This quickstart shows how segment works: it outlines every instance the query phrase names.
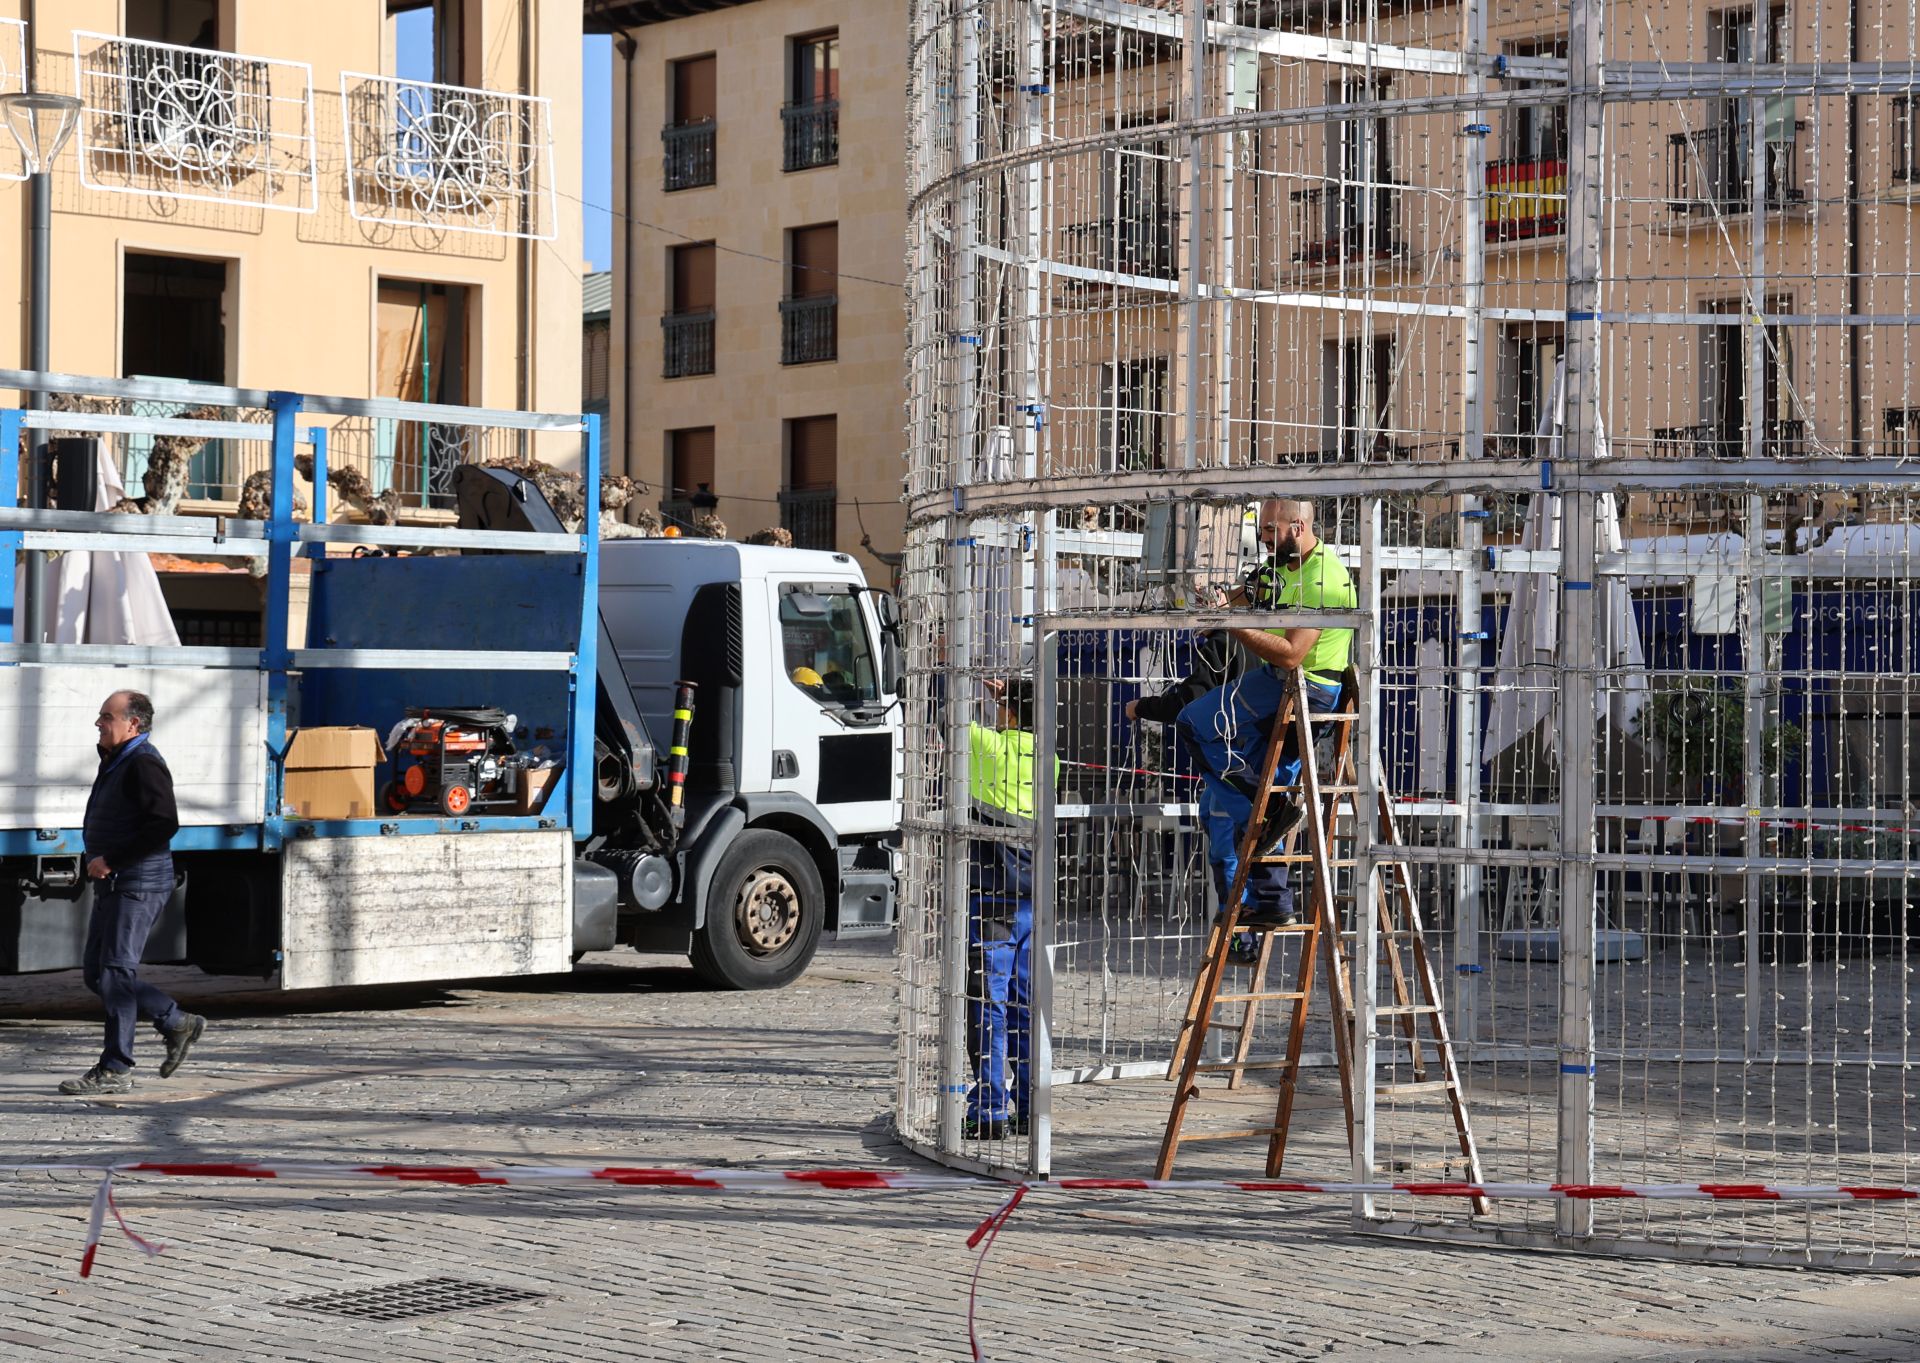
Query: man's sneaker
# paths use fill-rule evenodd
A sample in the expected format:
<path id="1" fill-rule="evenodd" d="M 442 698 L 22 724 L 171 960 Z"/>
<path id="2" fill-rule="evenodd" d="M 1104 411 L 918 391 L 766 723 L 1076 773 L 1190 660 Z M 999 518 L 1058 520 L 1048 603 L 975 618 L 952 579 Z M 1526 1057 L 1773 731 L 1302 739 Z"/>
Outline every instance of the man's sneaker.
<path id="1" fill-rule="evenodd" d="M 134 1086 L 131 1072 L 108 1069 L 103 1065 L 95 1065 L 78 1078 L 64 1081 L 59 1085 L 60 1093 L 71 1096 L 83 1096 L 130 1093 Z"/>
<path id="2" fill-rule="evenodd" d="M 203 1016 L 182 1013 L 179 1027 L 162 1031 L 166 1046 L 166 1056 L 159 1068 L 159 1078 L 170 1078 L 185 1060 L 192 1045 L 199 1040 L 205 1030 L 206 1020 Z"/>
<path id="3" fill-rule="evenodd" d="M 1259 959 L 1259 943 L 1257 938 L 1249 933 L 1236 933 L 1228 949 L 1228 962 L 1238 965 L 1249 966 L 1257 964 Z"/>

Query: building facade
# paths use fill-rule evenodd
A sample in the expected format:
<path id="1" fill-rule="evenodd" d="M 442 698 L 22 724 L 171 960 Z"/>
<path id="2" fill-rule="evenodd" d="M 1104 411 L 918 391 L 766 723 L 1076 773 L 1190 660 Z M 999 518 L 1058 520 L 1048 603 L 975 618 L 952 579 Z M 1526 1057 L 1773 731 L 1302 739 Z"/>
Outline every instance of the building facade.
<path id="1" fill-rule="evenodd" d="M 613 443 L 629 474 L 656 487 L 669 524 L 711 509 L 735 536 L 784 525 L 799 544 L 859 553 L 863 540 L 890 558 L 900 545 L 904 317 L 900 282 L 904 229 L 904 6 L 846 0 L 719 0 L 666 4 L 650 0 L 588 0 L 587 28 L 616 34 L 614 65 L 616 261 L 612 335 Z M 869 573 L 885 561 L 862 556 Z"/>
<path id="2" fill-rule="evenodd" d="M 324 9 L 274 0 L 71 0 L 58 6 L 0 2 L 0 88 L 34 88 L 82 100 L 73 136 L 50 169 L 49 369 L 59 372 L 517 409 L 581 409 L 580 112 L 581 19 L 577 9 L 522 0 L 347 0 Z M 333 467 L 354 467 L 411 522 L 451 520 L 453 466 L 505 452 L 476 448 L 472 428 L 425 423 L 324 420 Z M 161 561 L 162 582 L 189 642 L 248 642 L 259 629 L 258 585 L 239 567 Z M 0 367 L 30 368 L 29 188 L 14 141 L 0 138 L 0 306 L 13 323 L 0 329 Z M 231 514 L 247 478 L 266 467 L 266 440 L 207 442 L 192 458 L 181 513 Z M 111 437 L 113 461 L 137 497 L 151 437 Z M 573 449 L 520 451 L 566 461 Z M 334 496 L 334 518 L 356 514 Z M 132 415 L 167 415 L 136 402 Z"/>

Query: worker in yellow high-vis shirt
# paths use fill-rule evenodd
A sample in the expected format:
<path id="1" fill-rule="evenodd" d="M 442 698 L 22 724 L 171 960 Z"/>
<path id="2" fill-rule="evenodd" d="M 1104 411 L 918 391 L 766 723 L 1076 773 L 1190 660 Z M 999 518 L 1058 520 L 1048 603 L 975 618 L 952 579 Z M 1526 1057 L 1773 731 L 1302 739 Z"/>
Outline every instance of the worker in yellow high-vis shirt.
<path id="1" fill-rule="evenodd" d="M 1352 629 L 1295 627 L 1280 629 L 1230 628 L 1227 633 L 1262 663 L 1234 682 L 1211 690 L 1183 708 L 1176 723 L 1197 759 L 1210 792 L 1232 823 L 1234 845 L 1243 840 L 1259 778 L 1259 766 L 1292 669 L 1302 670 L 1309 713 L 1326 713 L 1336 709 L 1352 646 Z M 1272 497 L 1261 504 L 1259 536 L 1271 556 L 1254 574 L 1240 602 L 1271 600 L 1272 606 L 1348 610 L 1357 607 L 1357 593 L 1348 571 L 1331 548 L 1316 536 L 1313 503 Z M 1302 812 L 1298 800 L 1270 799 L 1260 846 L 1271 847 L 1297 822 Z M 1295 913 L 1290 881 L 1280 899 L 1259 904 L 1239 919 L 1243 925 L 1260 926 L 1292 923 Z M 1291 733 L 1274 779 L 1280 785 L 1298 780 L 1301 754 Z"/>
<path id="2" fill-rule="evenodd" d="M 971 1139 L 997 1140 L 1025 1133 L 1031 1092 L 1031 950 L 1035 792 L 1034 787 L 1034 710 L 1032 682 L 1020 678 L 986 684 L 997 711 L 995 725 L 970 724 L 968 766 L 971 815 L 976 826 L 997 835 L 972 838 L 969 845 L 969 926 L 968 1032 L 976 1079 L 967 1104 L 965 1135 Z"/>

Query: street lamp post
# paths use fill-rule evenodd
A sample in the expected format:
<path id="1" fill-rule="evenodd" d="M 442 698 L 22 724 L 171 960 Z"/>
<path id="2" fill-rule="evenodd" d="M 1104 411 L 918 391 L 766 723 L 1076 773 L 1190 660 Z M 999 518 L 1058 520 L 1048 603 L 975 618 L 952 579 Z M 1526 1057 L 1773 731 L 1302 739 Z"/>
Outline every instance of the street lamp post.
<path id="1" fill-rule="evenodd" d="M 0 114 L 20 148 L 29 177 L 31 223 L 30 228 L 29 368 L 40 374 L 49 370 L 51 196 L 50 167 L 75 129 L 83 102 L 74 96 L 30 91 L 0 95 Z M 21 642 L 42 643 L 44 559 L 39 551 L 27 551 L 24 578 L 24 613 Z M 26 486 L 28 508 L 39 508 L 45 503 L 45 431 L 36 429 L 29 431 Z M 41 411 L 48 404 L 45 391 L 37 388 L 28 394 L 28 408 Z"/>

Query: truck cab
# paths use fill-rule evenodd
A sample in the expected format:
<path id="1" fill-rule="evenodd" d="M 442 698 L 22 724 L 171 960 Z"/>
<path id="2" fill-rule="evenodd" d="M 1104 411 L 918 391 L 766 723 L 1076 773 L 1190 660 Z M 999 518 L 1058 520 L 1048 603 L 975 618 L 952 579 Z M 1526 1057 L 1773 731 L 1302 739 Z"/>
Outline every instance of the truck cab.
<path id="1" fill-rule="evenodd" d="M 782 985 L 804 968 L 823 929 L 844 934 L 889 931 L 893 916 L 893 854 L 900 814 L 897 626 L 891 598 L 869 587 L 855 561 L 843 554 L 681 537 L 604 541 L 601 555 L 602 686 L 625 687 L 644 733 L 656 743 L 674 731 L 677 686 L 695 684 L 683 794 L 684 824 L 673 845 L 645 848 L 622 818 L 625 794 L 610 802 L 598 859 L 621 874 L 618 940 L 646 949 L 686 951 L 705 976 L 739 988 Z"/>

